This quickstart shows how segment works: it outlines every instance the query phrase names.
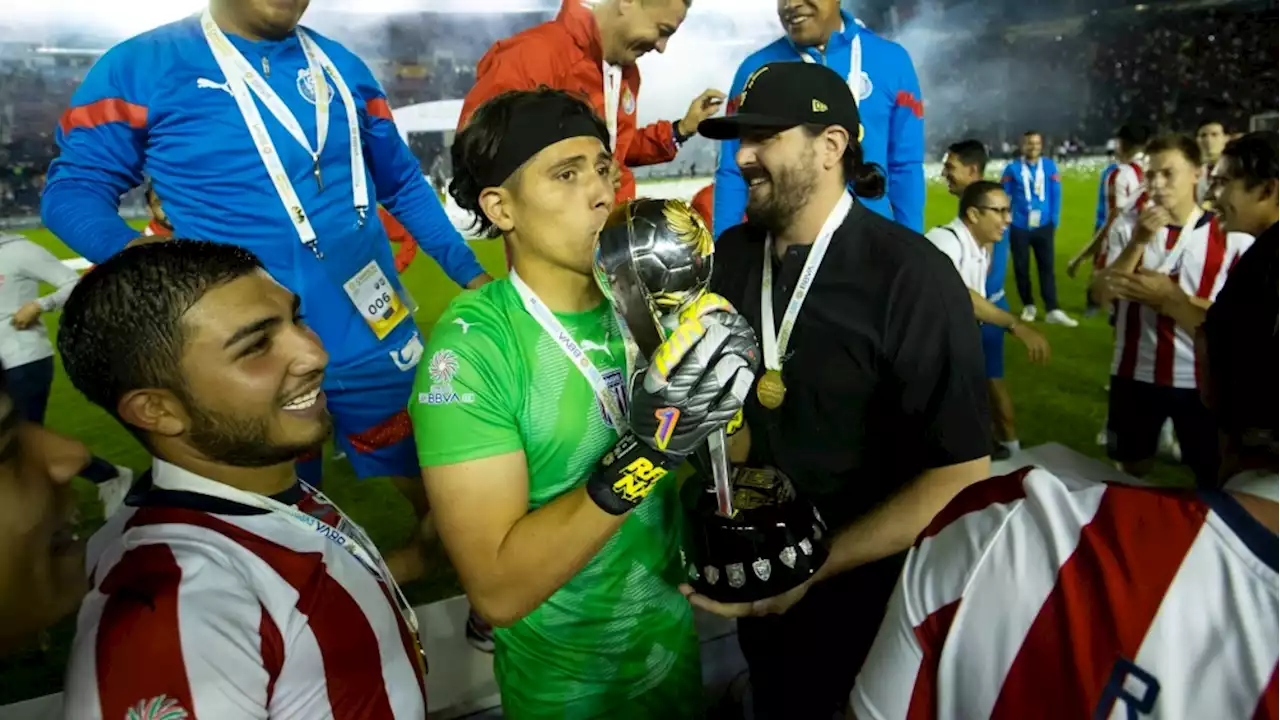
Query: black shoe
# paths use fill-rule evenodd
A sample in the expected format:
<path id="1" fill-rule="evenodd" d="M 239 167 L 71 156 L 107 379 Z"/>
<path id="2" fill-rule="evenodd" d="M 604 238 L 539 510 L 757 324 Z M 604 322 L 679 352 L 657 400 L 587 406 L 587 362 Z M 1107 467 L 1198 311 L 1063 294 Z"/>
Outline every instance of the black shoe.
<path id="1" fill-rule="evenodd" d="M 991 459 L 994 461 L 1001 461 L 1010 459 L 1013 453 L 1005 446 L 997 443 L 993 447 L 991 455 Z"/>

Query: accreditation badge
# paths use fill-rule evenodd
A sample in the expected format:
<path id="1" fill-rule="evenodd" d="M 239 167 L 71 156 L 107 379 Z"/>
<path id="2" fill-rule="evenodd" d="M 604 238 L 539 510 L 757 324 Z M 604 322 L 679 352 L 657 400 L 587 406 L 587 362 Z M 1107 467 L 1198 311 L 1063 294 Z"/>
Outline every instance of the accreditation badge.
<path id="1" fill-rule="evenodd" d="M 370 262 L 343 284 L 344 289 L 359 312 L 379 340 L 384 339 L 401 322 L 409 316 L 409 312 L 401 298 L 375 260 Z"/>
<path id="2" fill-rule="evenodd" d="M 1029 210 L 1029 217 L 1028 221 L 1029 229 L 1035 229 L 1041 226 L 1041 211 L 1037 209 Z"/>

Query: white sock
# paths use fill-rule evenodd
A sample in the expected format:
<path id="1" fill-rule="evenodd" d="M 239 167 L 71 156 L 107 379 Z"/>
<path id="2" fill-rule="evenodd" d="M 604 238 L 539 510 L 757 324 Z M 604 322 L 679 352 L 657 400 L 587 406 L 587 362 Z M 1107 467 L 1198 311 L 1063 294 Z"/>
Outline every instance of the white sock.
<path id="1" fill-rule="evenodd" d="M 999 441 L 999 444 L 1011 453 L 1016 453 L 1020 451 L 1020 441 L 1015 439 L 1011 441 Z"/>

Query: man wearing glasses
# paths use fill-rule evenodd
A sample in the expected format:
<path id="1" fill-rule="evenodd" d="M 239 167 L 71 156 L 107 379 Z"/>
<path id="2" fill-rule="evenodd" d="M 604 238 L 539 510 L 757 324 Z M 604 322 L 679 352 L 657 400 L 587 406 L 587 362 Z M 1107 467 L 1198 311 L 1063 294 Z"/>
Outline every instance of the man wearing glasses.
<path id="1" fill-rule="evenodd" d="M 967 185 L 961 193 L 958 217 L 950 223 L 936 227 L 926 233 L 926 237 L 952 261 L 968 289 L 977 321 L 1005 330 L 1026 345 L 1029 360 L 1034 363 L 1046 363 L 1051 352 L 1045 337 L 996 304 L 997 294 L 987 284 L 993 247 L 1003 237 L 1011 221 L 1011 200 L 999 183 L 979 180 Z M 994 433 L 1001 446 L 1017 445 L 1011 396 L 1003 378 L 1003 339 L 997 342 L 983 342 Z"/>

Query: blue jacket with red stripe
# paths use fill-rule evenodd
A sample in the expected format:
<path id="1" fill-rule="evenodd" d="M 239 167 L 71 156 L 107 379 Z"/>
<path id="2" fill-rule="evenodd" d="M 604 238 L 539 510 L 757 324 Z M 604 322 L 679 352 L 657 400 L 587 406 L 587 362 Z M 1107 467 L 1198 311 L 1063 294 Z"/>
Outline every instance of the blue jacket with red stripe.
<path id="1" fill-rule="evenodd" d="M 852 57 L 851 48 L 855 37 L 860 38 L 862 81 L 850 78 L 850 87 L 859 91 L 861 121 L 864 127 L 862 146 L 864 162 L 879 164 L 887 174 L 887 194 L 879 199 L 859 199 L 870 209 L 918 232 L 923 232 L 925 194 L 923 105 L 918 79 L 910 56 L 903 47 L 868 30 L 848 12 L 842 12 L 843 30 L 830 36 L 824 53 L 814 48 L 798 48 L 786 35 L 746 58 L 739 67 L 730 90 L 727 112 L 734 112 L 747 79 L 761 66 L 774 61 L 802 61 L 802 52 L 848 79 Z M 736 162 L 737 141 L 722 141 L 716 174 L 714 232 L 717 236 L 725 230 L 742 222 L 747 202 L 747 188 Z"/>
<path id="2" fill-rule="evenodd" d="M 1009 163 L 1002 173 L 1000 182 L 1010 198 L 1012 211 L 1012 227 L 1030 230 L 1030 218 L 1033 211 L 1040 211 L 1040 226 L 1051 226 L 1055 228 L 1060 224 L 1062 205 L 1062 184 L 1058 167 L 1052 158 L 1043 155 L 1040 160 L 1044 177 L 1045 191 L 1043 199 L 1034 191 L 1035 168 L 1021 157 Z M 1025 184 L 1023 173 L 1026 169 Z"/>
<path id="3" fill-rule="evenodd" d="M 41 208 L 45 224 L 72 248 L 94 263 L 105 260 L 139 235 L 118 215 L 119 197 L 149 175 L 178 237 L 233 243 L 256 253 L 273 277 L 300 296 L 304 315 L 326 345 L 334 371 L 388 353 L 402 366 L 415 363 L 421 352 L 412 321 L 405 321 L 379 342 L 341 285 L 374 259 L 393 284 L 401 288 L 387 236 L 377 214 L 377 203 L 387 208 L 457 284 L 464 284 L 483 272 L 473 253 L 453 227 L 393 123 L 385 95 L 365 63 L 338 43 L 307 30 L 335 65 L 354 97 L 370 195 L 367 216 L 362 223 L 353 207 L 348 116 L 331 80 L 330 128 L 320 160 L 323 186 L 315 180 L 311 156 L 255 97 L 274 145 L 317 233 L 321 260 L 300 242 L 292 220 L 275 191 L 242 116 L 205 39 L 197 16 L 138 35 L 112 48 L 94 64 L 61 119 L 56 135 L 62 154 L 51 166 Z M 231 41 L 285 102 L 313 146 L 316 141 L 315 94 L 297 36 L 253 42 L 229 34 Z"/>

